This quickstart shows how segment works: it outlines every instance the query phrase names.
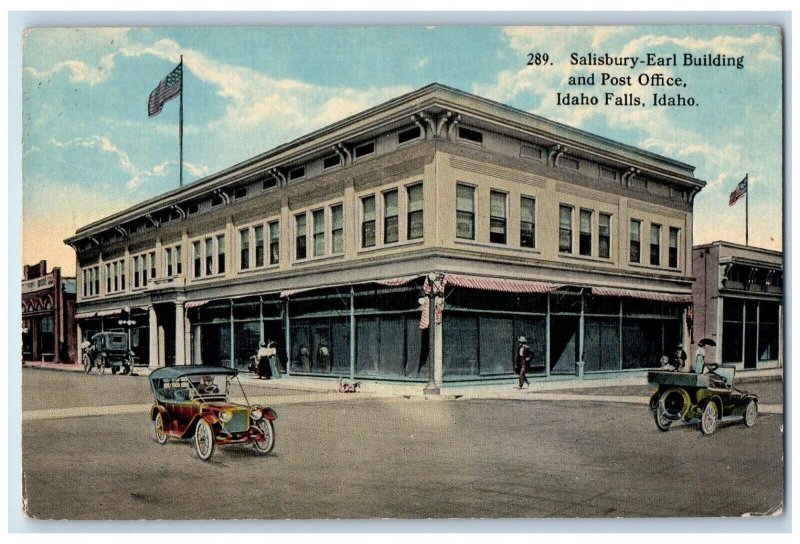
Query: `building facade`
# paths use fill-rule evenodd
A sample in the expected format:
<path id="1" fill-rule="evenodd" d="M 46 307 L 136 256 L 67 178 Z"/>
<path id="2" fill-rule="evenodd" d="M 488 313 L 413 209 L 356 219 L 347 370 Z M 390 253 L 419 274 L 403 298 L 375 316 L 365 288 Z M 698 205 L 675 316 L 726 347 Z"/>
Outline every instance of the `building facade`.
<path id="1" fill-rule="evenodd" d="M 693 335 L 696 342 L 705 337 L 713 339 L 717 345 L 713 348 L 707 348 L 706 358 L 717 363 L 733 364 L 743 370 L 783 367 L 783 256 L 781 252 L 718 241 L 693 247 L 694 289 L 694 306 Z"/>
<path id="2" fill-rule="evenodd" d="M 43 361 L 73 363 L 77 361 L 75 325 L 76 291 L 75 278 L 62 277 L 60 268 L 55 267 L 48 273 L 47 262 L 43 260 L 35 265 L 25 265 L 23 269 L 23 278 L 21 286 L 22 326 L 23 333 L 22 346 L 22 357 L 24 361 Z"/>
<path id="3" fill-rule="evenodd" d="M 545 376 L 635 371 L 654 366 L 686 336 L 686 312 L 692 296 L 692 204 L 704 183 L 693 176 L 694 167 L 538 117 L 455 89 L 433 84 L 348 118 L 213 175 L 86 226 L 66 241 L 77 254 L 79 336 L 119 327 L 119 321 L 133 320 L 133 348 L 149 366 L 196 363 L 245 366 L 261 340 L 276 341 L 288 374 L 426 381 L 429 368 L 437 383 L 508 378 L 518 335 L 526 335 L 534 353 L 533 373 Z"/>

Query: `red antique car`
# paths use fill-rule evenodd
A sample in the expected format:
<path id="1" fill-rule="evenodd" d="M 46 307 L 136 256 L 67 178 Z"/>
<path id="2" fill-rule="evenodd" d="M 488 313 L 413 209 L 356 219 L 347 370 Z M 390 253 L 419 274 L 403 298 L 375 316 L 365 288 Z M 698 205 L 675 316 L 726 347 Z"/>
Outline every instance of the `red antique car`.
<path id="1" fill-rule="evenodd" d="M 149 377 L 155 403 L 150 411 L 150 418 L 153 422 L 156 440 L 163 445 L 170 437 L 193 440 L 196 453 L 201 460 L 208 460 L 212 457 L 216 445 L 243 444 L 252 444 L 257 453 L 267 454 L 274 448 L 275 436 L 273 421 L 277 418 L 275 411 L 267 407 L 250 403 L 237 376 L 238 370 L 229 368 L 209 366 L 175 366 L 161 368 L 152 372 Z M 239 387 L 245 404 L 232 403 L 229 399 L 230 387 L 235 382 Z"/>

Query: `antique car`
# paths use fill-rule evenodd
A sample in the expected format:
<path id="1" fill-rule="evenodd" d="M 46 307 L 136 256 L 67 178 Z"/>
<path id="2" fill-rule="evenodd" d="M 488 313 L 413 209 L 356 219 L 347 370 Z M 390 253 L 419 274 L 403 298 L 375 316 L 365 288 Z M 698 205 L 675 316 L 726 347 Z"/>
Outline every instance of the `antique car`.
<path id="1" fill-rule="evenodd" d="M 250 403 L 238 378 L 238 370 L 222 367 L 193 365 L 158 368 L 149 375 L 154 401 L 150 414 L 157 442 L 163 445 L 171 438 L 193 440 L 195 451 L 200 459 L 207 460 L 211 458 L 217 445 L 252 444 L 258 454 L 267 454 L 273 449 L 275 441 L 274 421 L 277 417 L 275 411 L 267 407 Z M 237 384 L 245 404 L 235 403 L 228 399 L 233 385 Z"/>
<path id="2" fill-rule="evenodd" d="M 693 422 L 699 420 L 700 431 L 705 435 L 712 435 L 720 421 L 742 420 L 746 427 L 752 427 L 756 420 L 758 397 L 754 394 L 734 388 L 735 367 L 705 363 L 705 372 L 700 374 L 670 370 L 653 370 L 648 372 L 648 384 L 659 386 L 657 392 L 651 397 L 649 405 L 654 417 L 657 428 L 665 433 L 674 421 Z"/>
<path id="3" fill-rule="evenodd" d="M 127 334 L 119 332 L 100 332 L 91 337 L 90 345 L 84 354 L 83 362 L 85 371 L 89 373 L 93 368 L 99 373 L 104 373 L 107 368 L 114 374 L 120 371 L 124 374 L 129 374 L 133 366 L 134 354 L 129 347 Z"/>

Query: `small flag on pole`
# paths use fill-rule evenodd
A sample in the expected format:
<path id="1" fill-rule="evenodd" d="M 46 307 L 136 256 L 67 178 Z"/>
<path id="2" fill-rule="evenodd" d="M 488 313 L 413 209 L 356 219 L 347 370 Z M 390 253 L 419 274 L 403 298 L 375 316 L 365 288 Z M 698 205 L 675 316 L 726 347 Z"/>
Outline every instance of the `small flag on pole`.
<path id="1" fill-rule="evenodd" d="M 166 102 L 180 95 L 182 87 L 182 61 L 176 68 L 167 75 L 150 94 L 148 104 L 148 116 L 152 117 L 159 114 Z"/>
<path id="2" fill-rule="evenodd" d="M 745 196 L 748 191 L 748 176 L 746 175 L 738 184 L 735 190 L 730 194 L 729 199 L 729 206 L 733 206 L 741 197 Z"/>

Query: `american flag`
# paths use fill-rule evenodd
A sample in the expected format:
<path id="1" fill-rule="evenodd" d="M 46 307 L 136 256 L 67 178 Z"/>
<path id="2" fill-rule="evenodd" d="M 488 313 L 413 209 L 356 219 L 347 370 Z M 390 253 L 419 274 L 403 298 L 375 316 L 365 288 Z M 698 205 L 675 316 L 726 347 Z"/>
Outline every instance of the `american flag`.
<path id="1" fill-rule="evenodd" d="M 739 199 L 747 193 L 748 189 L 748 176 L 746 175 L 739 183 L 734 191 L 730 194 L 729 199 L 729 206 L 733 206 Z"/>
<path id="2" fill-rule="evenodd" d="M 174 70 L 170 72 L 166 78 L 162 80 L 154 90 L 150 94 L 148 104 L 148 116 L 151 117 L 160 113 L 165 103 L 180 94 L 182 87 L 182 61 Z"/>

